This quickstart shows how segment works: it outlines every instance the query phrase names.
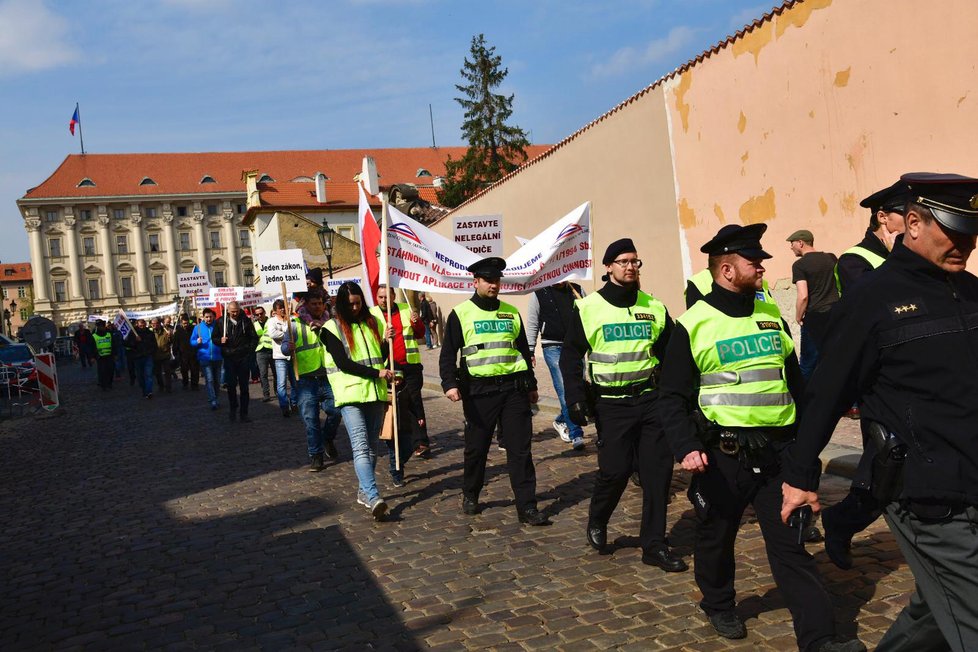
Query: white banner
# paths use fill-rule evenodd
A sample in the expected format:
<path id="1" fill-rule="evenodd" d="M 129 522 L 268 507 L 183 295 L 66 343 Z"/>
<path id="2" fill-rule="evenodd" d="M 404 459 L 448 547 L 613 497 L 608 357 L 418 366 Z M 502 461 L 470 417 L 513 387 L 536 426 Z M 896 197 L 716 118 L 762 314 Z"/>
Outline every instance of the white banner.
<path id="1" fill-rule="evenodd" d="M 177 275 L 178 279 L 179 297 L 206 295 L 211 286 L 207 274 L 203 272 L 192 272 L 188 273 L 182 273 Z"/>
<path id="2" fill-rule="evenodd" d="M 488 215 L 484 216 L 454 217 L 453 223 L 454 242 L 481 256 L 486 257 L 503 255 L 502 232 L 502 215 Z"/>
<path id="3" fill-rule="evenodd" d="M 305 279 L 303 252 L 301 249 L 290 249 L 259 252 L 256 253 L 258 267 L 261 278 L 260 288 L 266 293 L 281 293 L 281 283 L 285 283 L 287 293 L 300 292 L 306 291 L 307 287 Z"/>
<path id="4" fill-rule="evenodd" d="M 140 319 L 151 319 L 155 317 L 162 317 L 178 313 L 179 303 L 174 303 L 156 309 L 139 311 L 124 311 L 126 316 L 131 320 Z M 94 322 L 101 319 L 109 323 L 113 322 L 116 317 L 104 315 L 88 315 L 88 322 Z"/>
<path id="5" fill-rule="evenodd" d="M 474 253 L 423 226 L 391 206 L 387 248 L 391 286 L 406 289 L 455 293 L 469 293 L 473 291 L 472 276 L 466 267 L 485 257 Z M 501 285 L 501 293 L 521 294 L 565 280 L 589 280 L 592 275 L 590 216 L 590 203 L 586 202 L 560 219 L 508 257 Z"/>
<path id="6" fill-rule="evenodd" d="M 234 301 L 241 302 L 244 298 L 244 293 L 245 289 L 242 287 L 218 287 L 209 289 L 208 296 L 210 300 L 225 304 Z"/>

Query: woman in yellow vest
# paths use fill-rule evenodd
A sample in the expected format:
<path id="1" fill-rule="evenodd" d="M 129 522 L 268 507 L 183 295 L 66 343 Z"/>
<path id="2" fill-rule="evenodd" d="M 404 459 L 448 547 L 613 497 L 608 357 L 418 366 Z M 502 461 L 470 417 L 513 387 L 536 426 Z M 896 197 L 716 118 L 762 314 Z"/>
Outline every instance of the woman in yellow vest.
<path id="1" fill-rule="evenodd" d="M 387 348 L 385 341 L 386 324 L 371 314 L 367 308 L 363 291 L 356 283 L 346 282 L 337 291 L 334 319 L 328 321 L 320 332 L 320 337 L 326 349 L 325 363 L 336 407 L 340 409 L 350 440 L 355 470 L 359 484 L 358 502 L 369 509 L 376 520 L 381 520 L 389 507 L 379 493 L 375 479 L 376 451 L 384 416 L 387 398 L 387 382 L 393 380 L 393 372 L 384 365 Z"/>

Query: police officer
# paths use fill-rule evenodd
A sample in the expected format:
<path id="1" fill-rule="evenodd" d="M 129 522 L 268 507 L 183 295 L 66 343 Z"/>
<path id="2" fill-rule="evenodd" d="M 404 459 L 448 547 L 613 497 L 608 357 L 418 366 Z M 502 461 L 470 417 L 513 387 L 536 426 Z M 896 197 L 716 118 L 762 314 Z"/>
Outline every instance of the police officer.
<path id="1" fill-rule="evenodd" d="M 114 356 L 118 345 L 113 342 L 112 334 L 107 330 L 105 321 L 100 319 L 95 321 L 96 329 L 92 336 L 95 345 L 98 386 L 104 390 L 111 389 L 113 380 L 115 363 Z"/>
<path id="2" fill-rule="evenodd" d="M 463 491 L 463 512 L 469 516 L 479 513 L 478 496 L 484 484 L 487 457 L 497 420 L 501 423 L 511 485 L 515 496 L 519 522 L 536 526 L 549 524 L 547 517 L 537 509 L 535 470 L 531 454 L 532 423 L 530 405 L 538 400 L 537 386 L 530 361 L 531 356 L 521 318 L 516 308 L 498 300 L 501 276 L 506 264 L 502 258 L 489 257 L 467 267 L 474 277 L 475 291 L 471 298 L 456 306 L 449 314 L 443 336 L 440 363 L 441 383 L 447 397 L 454 402 L 462 401 L 466 421 L 465 432 Z"/>
<path id="3" fill-rule="evenodd" d="M 698 272 L 688 279 L 686 288 L 684 292 L 684 296 L 687 309 L 691 308 L 697 301 L 701 299 L 712 290 L 713 278 L 711 271 L 707 268 Z M 756 294 L 757 300 L 769 303 L 777 309 L 777 305 L 771 293 L 767 280 L 763 279 L 761 288 Z M 740 225 L 726 225 L 718 231 L 717 237 L 725 237 L 740 230 Z"/>
<path id="4" fill-rule="evenodd" d="M 906 233 L 883 264 L 843 297 L 838 307 L 837 340 L 847 344 L 830 348 L 805 395 L 810 400 L 795 443 L 786 453 L 783 515 L 806 503 L 818 511 L 819 453 L 829 439 L 842 409 L 859 399 L 864 418 L 878 423 L 903 450 L 902 485 L 888 495 L 877 496 L 885 506 L 885 517 L 915 577 L 916 591 L 876 650 L 978 650 L 978 585 L 975 581 L 978 545 L 978 374 L 978 278 L 964 270 L 978 235 L 978 179 L 949 174 L 914 173 L 901 178 L 911 196 L 905 213 Z M 886 486 L 890 473 L 874 473 L 873 491 Z"/>
<path id="5" fill-rule="evenodd" d="M 897 236 L 904 231 L 904 210 L 910 197 L 906 186 L 901 180 L 888 187 L 880 190 L 860 201 L 860 205 L 871 209 L 870 226 L 863 241 L 847 250 L 836 265 L 836 284 L 852 292 L 866 273 L 880 266 L 889 254 Z M 869 421 L 860 421 L 864 453 L 860 459 L 849 493 L 844 500 L 822 512 L 822 523 L 825 533 L 825 550 L 831 561 L 841 569 L 852 568 L 851 543 L 853 537 L 870 526 L 882 513 L 882 508 L 870 493 L 870 479 L 873 461 L 877 451 L 872 437 L 868 435 Z M 830 321 L 829 332 L 837 330 L 837 322 Z M 848 341 L 837 341 L 834 346 L 849 346 Z"/>
<path id="6" fill-rule="evenodd" d="M 687 570 L 685 562 L 670 551 L 665 542 L 666 513 L 673 463 L 656 411 L 658 369 L 673 326 L 665 305 L 637 287 L 641 263 L 632 240 L 627 238 L 610 243 L 601 262 L 606 266 L 605 285 L 595 293 L 575 301 L 560 358 L 560 363 L 570 418 L 576 424 L 582 426 L 587 424 L 588 398 L 581 367 L 583 357 L 587 355 L 595 415 L 602 442 L 598 452 L 598 470 L 591 500 L 586 535 L 589 544 L 600 552 L 606 547 L 608 523 L 627 485 L 637 453 L 638 470 L 643 496 L 640 536 L 643 563 L 657 566 L 670 573 Z"/>
<path id="7" fill-rule="evenodd" d="M 735 612 L 735 573 L 734 544 L 745 507 L 752 503 L 764 538 L 772 574 L 793 617 L 795 633 L 800 650 L 849 651 L 866 650 L 858 641 L 836 642 L 834 618 L 829 597 L 821 583 L 814 560 L 799 541 L 798 531 L 781 524 L 781 474 L 778 453 L 794 435 L 797 397 L 803 382 L 788 327 L 772 304 L 758 300 L 755 293 L 762 289 L 763 260 L 772 257 L 761 248 L 760 238 L 766 229 L 765 223 L 732 229 L 726 227 L 700 250 L 709 255 L 709 267 L 714 279 L 710 292 L 679 318 L 666 351 L 661 378 L 659 404 L 661 417 L 673 451 L 685 470 L 695 473 L 688 492 L 698 517 L 694 553 L 696 582 L 704 595 L 700 605 L 721 637 L 736 639 L 747 637 L 744 624 Z"/>

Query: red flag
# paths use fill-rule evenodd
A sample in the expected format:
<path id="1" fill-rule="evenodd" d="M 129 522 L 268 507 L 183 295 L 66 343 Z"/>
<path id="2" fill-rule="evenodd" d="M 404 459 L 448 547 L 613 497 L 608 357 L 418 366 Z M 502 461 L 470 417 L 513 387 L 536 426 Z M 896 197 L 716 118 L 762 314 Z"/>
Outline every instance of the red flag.
<path id="1" fill-rule="evenodd" d="M 363 273 L 363 277 L 368 287 L 363 287 L 367 302 L 371 306 L 376 305 L 376 299 L 380 281 L 379 276 L 380 267 L 377 255 L 377 249 L 381 241 L 381 232 L 371 210 L 362 185 L 358 184 L 359 196 L 359 219 L 360 245 Z"/>
<path id="2" fill-rule="evenodd" d="M 75 132 L 75 126 L 80 123 L 79 110 L 77 106 L 69 123 L 69 130 L 72 136 Z"/>

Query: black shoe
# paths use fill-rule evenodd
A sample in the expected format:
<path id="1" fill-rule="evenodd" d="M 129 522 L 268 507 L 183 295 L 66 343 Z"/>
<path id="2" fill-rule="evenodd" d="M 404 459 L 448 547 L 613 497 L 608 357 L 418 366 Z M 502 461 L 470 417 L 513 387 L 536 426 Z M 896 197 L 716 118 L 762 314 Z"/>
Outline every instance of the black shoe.
<path id="1" fill-rule="evenodd" d="M 607 543 L 607 527 L 599 524 L 590 523 L 587 525 L 586 534 L 587 540 L 590 546 L 595 550 L 602 553 Z"/>
<path id="2" fill-rule="evenodd" d="M 733 611 L 722 611 L 709 616 L 709 621 L 716 631 L 720 636 L 729 639 L 741 639 L 746 638 L 747 634 L 746 626 L 737 614 Z"/>
<path id="3" fill-rule="evenodd" d="M 843 641 L 828 641 L 817 648 L 818 652 L 866 652 L 866 646 L 857 639 L 850 639 Z"/>
<path id="4" fill-rule="evenodd" d="M 290 417 L 291 413 L 289 408 L 287 407 L 283 407 L 282 409 L 281 407 L 282 415 L 282 416 L 287 418 Z"/>
<path id="5" fill-rule="evenodd" d="M 336 448 L 335 443 L 331 440 L 327 440 L 324 445 L 325 451 L 325 456 L 327 459 L 334 460 L 338 458 L 338 452 Z"/>
<path id="6" fill-rule="evenodd" d="M 822 514 L 822 523 L 824 530 L 824 542 L 825 550 L 831 562 L 841 569 L 846 570 L 852 569 L 853 561 L 851 553 L 851 538 L 847 538 L 837 531 L 831 510 L 825 510 Z"/>
<path id="7" fill-rule="evenodd" d="M 675 555 L 667 548 L 660 548 L 649 552 L 643 552 L 642 557 L 642 563 L 648 565 L 656 566 L 667 572 L 682 572 L 687 570 L 688 566 L 683 559 Z"/>
<path id="8" fill-rule="evenodd" d="M 641 481 L 639 473 L 636 471 L 631 474 L 630 479 L 632 484 L 637 487 L 641 487 Z"/>
<path id="9" fill-rule="evenodd" d="M 477 499 L 471 498 L 463 495 L 462 505 L 463 513 L 470 516 L 479 514 L 479 507 Z"/>
<path id="10" fill-rule="evenodd" d="M 814 543 L 821 542 L 823 538 L 822 534 L 818 527 L 814 526 L 810 526 L 805 529 L 803 536 L 804 543 Z"/>
<path id="11" fill-rule="evenodd" d="M 324 466 L 323 454 L 319 453 L 314 455 L 310 457 L 310 463 L 309 472 L 319 472 L 323 470 Z"/>
<path id="12" fill-rule="evenodd" d="M 541 526 L 550 525 L 551 522 L 546 515 L 541 512 L 535 507 L 530 507 L 521 511 L 518 510 L 518 516 L 519 522 L 533 526 Z"/>
<path id="13" fill-rule="evenodd" d="M 250 423 L 251 421 L 247 413 L 242 413 L 240 416 L 240 422 L 245 423 Z"/>
<path id="14" fill-rule="evenodd" d="M 236 412 L 232 410 L 229 414 L 229 419 L 232 423 L 236 420 L 237 416 Z"/>

